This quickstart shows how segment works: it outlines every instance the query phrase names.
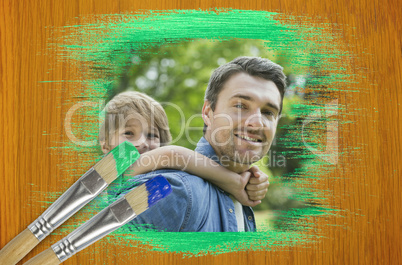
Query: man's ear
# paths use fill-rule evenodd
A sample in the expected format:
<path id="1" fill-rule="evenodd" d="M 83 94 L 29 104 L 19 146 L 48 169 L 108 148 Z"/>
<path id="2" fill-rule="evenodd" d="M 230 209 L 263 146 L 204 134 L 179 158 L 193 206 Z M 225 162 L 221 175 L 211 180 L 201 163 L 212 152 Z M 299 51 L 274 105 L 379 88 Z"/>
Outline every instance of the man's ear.
<path id="1" fill-rule="evenodd" d="M 105 154 L 109 153 L 110 149 L 109 145 L 107 145 L 106 141 L 101 141 L 100 144 L 101 148 L 103 153 Z"/>
<path id="2" fill-rule="evenodd" d="M 209 101 L 204 101 L 204 104 L 202 110 L 202 117 L 204 121 L 204 123 L 208 126 L 210 126 L 211 122 L 211 120 L 210 120 L 213 114 Z"/>

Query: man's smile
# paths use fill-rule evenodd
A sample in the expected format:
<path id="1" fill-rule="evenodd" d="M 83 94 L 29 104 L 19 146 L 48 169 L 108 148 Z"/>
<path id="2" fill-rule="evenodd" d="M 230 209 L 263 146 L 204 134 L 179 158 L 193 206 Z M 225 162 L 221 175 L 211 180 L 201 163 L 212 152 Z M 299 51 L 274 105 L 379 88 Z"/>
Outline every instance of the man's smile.
<path id="1" fill-rule="evenodd" d="M 247 141 L 245 142 L 255 145 L 259 145 L 263 142 L 262 139 L 263 137 L 254 134 L 244 133 L 234 133 L 235 136 L 243 141 Z"/>

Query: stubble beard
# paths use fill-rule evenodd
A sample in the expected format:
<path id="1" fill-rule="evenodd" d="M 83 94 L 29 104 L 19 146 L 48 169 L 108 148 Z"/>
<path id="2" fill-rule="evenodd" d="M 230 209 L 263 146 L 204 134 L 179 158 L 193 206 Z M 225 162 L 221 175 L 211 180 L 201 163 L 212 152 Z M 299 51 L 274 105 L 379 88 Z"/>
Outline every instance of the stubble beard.
<path id="1" fill-rule="evenodd" d="M 263 148 L 256 154 L 252 154 L 253 150 L 251 149 L 246 151 L 243 155 L 237 150 L 236 145 L 237 147 L 236 141 L 241 145 L 241 139 L 234 136 L 234 131 L 229 131 L 231 132 L 216 137 L 216 141 L 217 145 L 215 145 L 215 150 L 217 154 L 220 158 L 222 165 L 225 166 L 225 164 L 231 163 L 235 165 L 243 165 L 249 167 L 254 163 L 262 159 L 265 154 Z M 227 143 L 225 145 L 222 143 Z"/>

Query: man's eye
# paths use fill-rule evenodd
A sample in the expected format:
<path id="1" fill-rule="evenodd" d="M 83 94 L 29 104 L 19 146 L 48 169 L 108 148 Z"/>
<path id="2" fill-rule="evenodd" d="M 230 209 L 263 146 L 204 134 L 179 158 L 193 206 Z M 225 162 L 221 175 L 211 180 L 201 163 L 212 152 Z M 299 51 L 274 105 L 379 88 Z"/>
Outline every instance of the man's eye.
<path id="1" fill-rule="evenodd" d="M 274 116 L 274 113 L 271 111 L 265 111 L 262 113 L 266 116 Z"/>
<path id="2" fill-rule="evenodd" d="M 240 103 L 233 106 L 236 108 L 244 109 L 245 107 L 245 105 L 244 104 L 240 104 Z"/>

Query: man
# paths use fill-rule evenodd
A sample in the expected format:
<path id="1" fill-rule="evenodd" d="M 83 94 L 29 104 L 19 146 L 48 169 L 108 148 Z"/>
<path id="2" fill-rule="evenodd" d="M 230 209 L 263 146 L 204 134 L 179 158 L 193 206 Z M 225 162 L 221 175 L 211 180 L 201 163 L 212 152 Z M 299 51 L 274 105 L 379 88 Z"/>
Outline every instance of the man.
<path id="1" fill-rule="evenodd" d="M 251 57 L 240 57 L 216 69 L 211 76 L 206 92 L 202 115 L 205 124 L 204 135 L 200 140 L 195 151 L 212 159 L 228 169 L 238 173 L 250 170 L 251 164 L 261 159 L 268 151 L 274 137 L 279 117 L 281 112 L 286 80 L 282 67 L 266 59 Z M 132 181 L 141 182 L 160 174 L 169 180 L 173 193 L 133 221 L 137 228 L 145 227 L 165 231 L 185 232 L 195 231 L 216 232 L 233 231 L 256 231 L 254 215 L 250 207 L 242 206 L 227 193 L 208 182 L 202 179 L 185 172 L 170 170 L 161 170 L 138 176 Z"/>

